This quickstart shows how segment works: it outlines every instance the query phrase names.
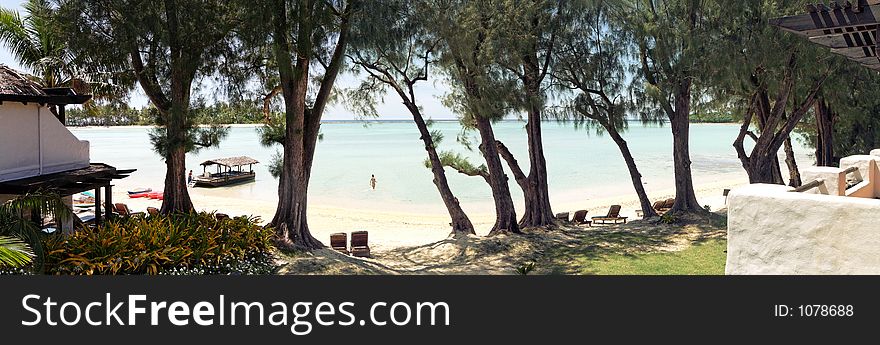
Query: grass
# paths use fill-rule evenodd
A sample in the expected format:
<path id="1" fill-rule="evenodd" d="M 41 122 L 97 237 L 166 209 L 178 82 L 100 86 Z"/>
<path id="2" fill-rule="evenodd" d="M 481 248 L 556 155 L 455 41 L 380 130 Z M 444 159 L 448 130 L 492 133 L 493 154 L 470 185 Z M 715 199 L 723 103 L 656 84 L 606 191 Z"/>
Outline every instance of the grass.
<path id="1" fill-rule="evenodd" d="M 697 243 L 685 249 L 675 252 L 669 252 L 634 254 L 615 254 L 599 258 L 587 257 L 575 258 L 577 265 L 581 267 L 581 274 L 616 275 L 724 275 L 726 255 L 726 240 L 712 239 L 701 243 Z"/>

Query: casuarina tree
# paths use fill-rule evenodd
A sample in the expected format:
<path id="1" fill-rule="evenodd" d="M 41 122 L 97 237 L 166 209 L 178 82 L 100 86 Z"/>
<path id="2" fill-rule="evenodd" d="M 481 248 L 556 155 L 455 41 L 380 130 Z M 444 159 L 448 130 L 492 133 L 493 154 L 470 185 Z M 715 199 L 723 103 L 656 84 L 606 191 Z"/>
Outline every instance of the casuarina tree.
<path id="1" fill-rule="evenodd" d="M 626 52 L 632 51 L 632 41 L 620 24 L 608 16 L 613 7 L 610 3 L 602 2 L 581 2 L 572 6 L 572 13 L 567 23 L 566 29 L 560 31 L 556 40 L 556 62 L 552 73 L 555 85 L 561 90 L 571 92 L 574 96 L 562 105 L 561 119 L 574 121 L 576 125 L 588 125 L 607 134 L 617 145 L 626 164 L 643 213 L 645 218 L 657 215 L 645 190 L 639 170 L 627 143 L 621 133 L 627 129 L 627 116 L 632 112 L 631 102 L 625 93 L 627 68 L 626 60 L 633 57 Z M 644 121 L 652 121 L 650 117 Z"/>
<path id="2" fill-rule="evenodd" d="M 355 67 L 354 71 L 363 73 L 367 77 L 358 87 L 350 91 L 348 96 L 349 102 L 360 115 L 377 116 L 375 106 L 378 97 L 383 96 L 388 89 L 400 99 L 413 118 L 427 154 L 426 165 L 432 171 L 434 184 L 437 188 L 450 216 L 453 234 L 474 234 L 474 227 L 450 188 L 437 146 L 442 138 L 441 134 L 430 129 L 431 122 L 426 119 L 416 97 L 416 85 L 420 82 L 427 82 L 432 76 L 431 71 L 435 64 L 435 54 L 438 44 L 434 38 L 428 35 L 422 24 L 427 19 L 409 1 L 395 0 L 374 0 L 366 2 L 364 6 L 370 8 L 371 15 L 358 17 L 354 26 L 351 41 L 351 47 L 348 57 Z"/>
<path id="3" fill-rule="evenodd" d="M 194 209 L 186 185 L 186 153 L 202 147 L 214 146 L 226 135 L 226 128 L 218 126 L 199 127 L 191 114 L 193 84 L 203 77 L 213 75 L 220 60 L 227 56 L 232 46 L 231 33 L 239 24 L 238 7 L 225 1 L 201 0 L 130 1 L 118 0 L 100 1 L 94 0 L 58 0 L 59 23 L 63 23 L 71 49 L 79 55 L 88 56 L 91 67 L 121 77 L 132 75 L 157 111 L 157 126 L 151 133 L 151 139 L 157 152 L 162 156 L 166 164 L 163 205 L 161 209 L 162 213 L 189 212 Z"/>
<path id="4" fill-rule="evenodd" d="M 497 29 L 503 24 L 501 20 L 505 14 L 499 4 L 491 1 L 477 2 L 451 0 L 447 1 L 426 1 L 417 3 L 433 19 L 429 25 L 430 32 L 438 41 L 440 66 L 452 86 L 446 103 L 460 114 L 462 123 L 465 127 L 477 129 L 480 139 L 479 149 L 486 163 L 476 168 L 469 164 L 456 164 L 460 172 L 483 177 L 490 186 L 495 206 L 496 219 L 490 235 L 520 232 L 506 174 L 499 153 L 498 144 L 492 126 L 493 122 L 502 119 L 511 109 L 510 97 L 513 89 L 495 63 L 495 44 Z M 447 155 L 447 162 L 462 163 L 458 156 Z"/>

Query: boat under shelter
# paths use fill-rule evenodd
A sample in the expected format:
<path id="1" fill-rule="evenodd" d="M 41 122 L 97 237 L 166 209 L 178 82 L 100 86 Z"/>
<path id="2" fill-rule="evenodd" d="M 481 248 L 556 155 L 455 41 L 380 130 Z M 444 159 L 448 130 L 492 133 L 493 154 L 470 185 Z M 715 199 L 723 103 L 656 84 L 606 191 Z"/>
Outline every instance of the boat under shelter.
<path id="1" fill-rule="evenodd" d="M 233 157 L 208 160 L 202 163 L 203 169 L 203 174 L 199 176 L 194 177 L 194 185 L 198 187 L 218 187 L 255 181 L 255 173 L 252 165 L 260 163 L 252 158 L 244 156 L 238 157 Z M 216 172 L 208 172 L 208 166 L 216 166 Z M 247 171 L 243 168 L 247 166 Z"/>

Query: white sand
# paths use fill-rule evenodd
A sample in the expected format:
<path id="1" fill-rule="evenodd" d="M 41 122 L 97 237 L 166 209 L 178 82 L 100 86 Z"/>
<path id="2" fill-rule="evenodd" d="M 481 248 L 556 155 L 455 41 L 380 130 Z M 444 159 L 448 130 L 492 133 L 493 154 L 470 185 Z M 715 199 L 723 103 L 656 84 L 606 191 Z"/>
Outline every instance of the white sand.
<path id="1" fill-rule="evenodd" d="M 328 245 L 330 233 L 366 230 L 370 232 L 370 244 L 374 251 L 385 251 L 401 247 L 414 246 L 437 242 L 447 238 L 450 232 L 448 215 L 444 212 L 430 213 L 409 213 L 404 210 L 391 210 L 384 212 L 369 210 L 346 209 L 329 205 L 314 204 L 309 206 L 309 225 L 314 236 Z M 223 212 L 232 216 L 247 215 L 258 216 L 264 221 L 270 221 L 276 208 L 276 200 L 244 200 L 233 198 L 202 195 L 199 189 L 191 189 L 191 197 L 198 210 Z M 554 204 L 554 212 L 572 212 L 579 209 L 589 209 L 589 216 L 604 215 L 610 205 L 618 204 L 623 206 L 622 215 L 637 219 L 635 210 L 639 208 L 638 199 L 633 193 L 614 197 L 588 200 L 584 202 L 562 202 Z M 724 208 L 723 189 L 743 184 L 742 178 L 701 184 L 696 186 L 698 200 L 702 204 L 711 206 L 712 211 Z M 160 208 L 162 201 L 127 197 L 125 190 L 114 190 L 114 202 L 124 202 L 134 211 L 144 211 L 149 206 Z M 494 215 L 490 213 L 468 214 L 476 229 L 478 235 L 486 235 L 494 222 Z M 654 201 L 674 197 L 674 189 L 653 191 L 649 195 Z"/>

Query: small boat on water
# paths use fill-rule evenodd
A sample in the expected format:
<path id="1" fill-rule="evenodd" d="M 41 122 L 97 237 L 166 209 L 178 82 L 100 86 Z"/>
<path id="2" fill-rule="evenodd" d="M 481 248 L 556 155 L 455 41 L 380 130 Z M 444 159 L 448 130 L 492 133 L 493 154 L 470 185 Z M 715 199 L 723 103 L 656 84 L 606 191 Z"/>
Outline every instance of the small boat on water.
<path id="1" fill-rule="evenodd" d="M 199 176 L 194 176 L 194 186 L 199 187 L 218 187 L 251 182 L 255 181 L 255 173 L 252 165 L 260 163 L 252 158 L 244 156 L 239 157 L 234 157 L 209 160 L 202 163 L 203 169 L 203 174 Z M 206 171 L 208 166 L 216 166 L 216 173 Z M 244 166 L 248 167 L 247 171 L 244 170 Z"/>
<path id="2" fill-rule="evenodd" d="M 152 192 L 152 189 L 150 188 L 136 188 L 138 189 L 129 190 L 128 193 L 130 195 L 140 194 L 145 193 Z"/>

